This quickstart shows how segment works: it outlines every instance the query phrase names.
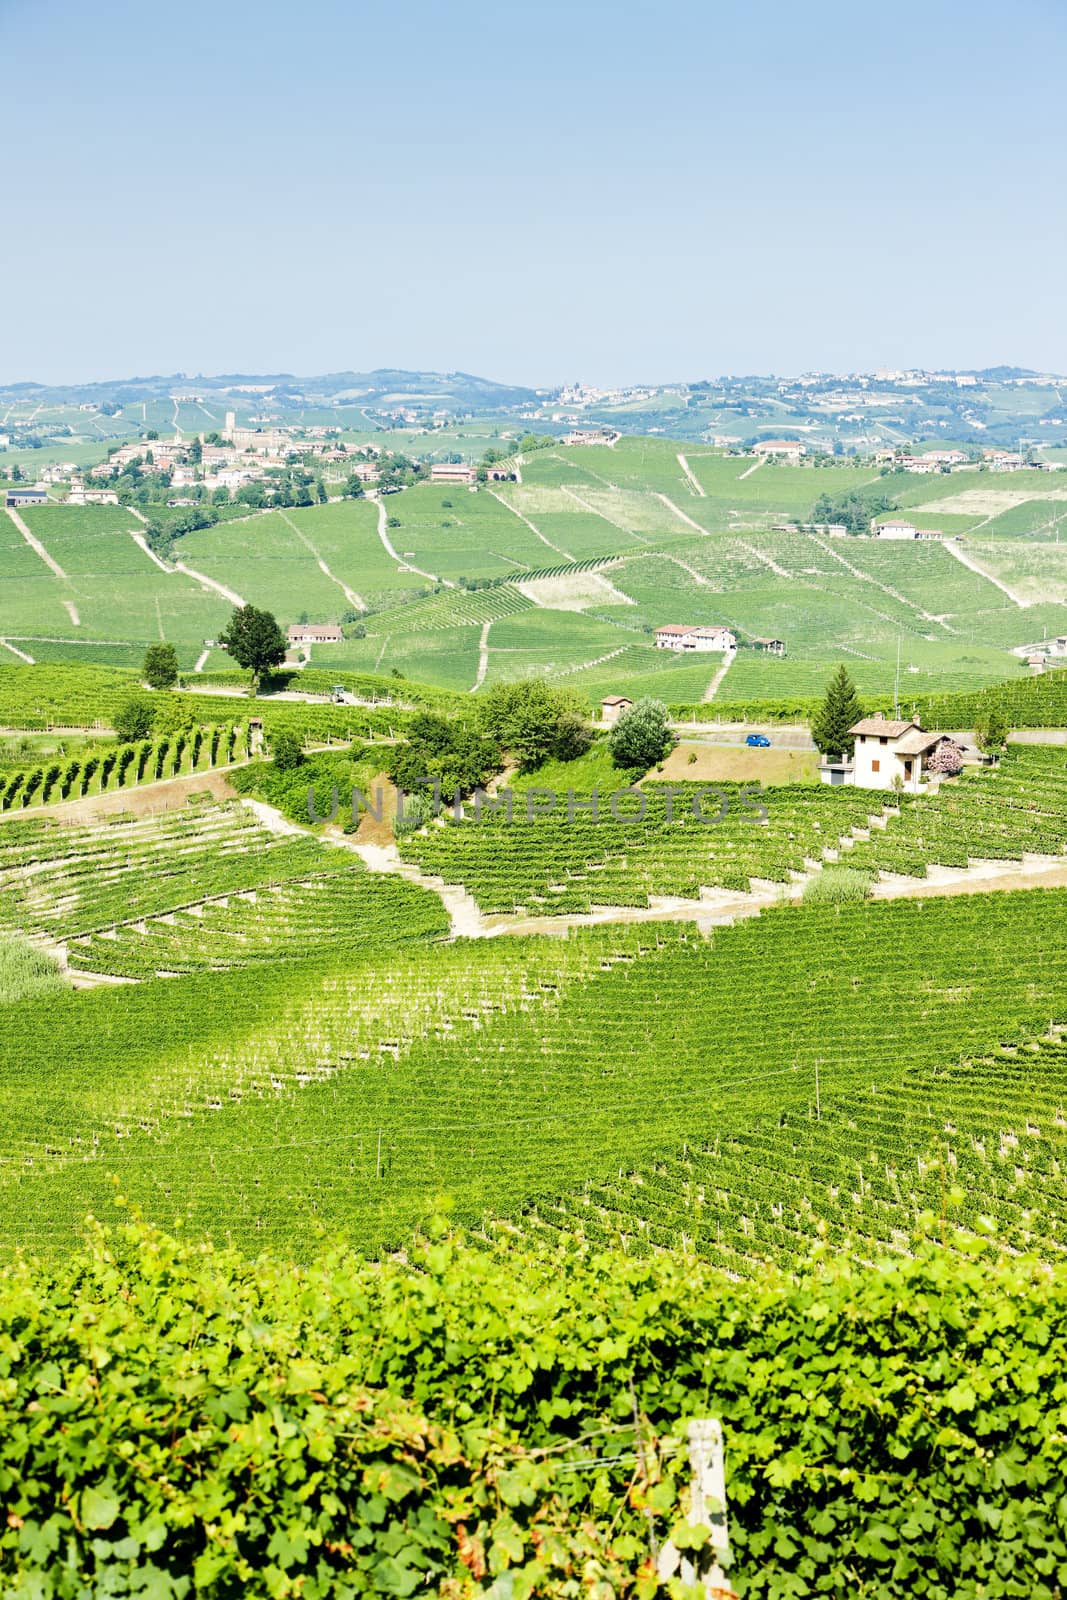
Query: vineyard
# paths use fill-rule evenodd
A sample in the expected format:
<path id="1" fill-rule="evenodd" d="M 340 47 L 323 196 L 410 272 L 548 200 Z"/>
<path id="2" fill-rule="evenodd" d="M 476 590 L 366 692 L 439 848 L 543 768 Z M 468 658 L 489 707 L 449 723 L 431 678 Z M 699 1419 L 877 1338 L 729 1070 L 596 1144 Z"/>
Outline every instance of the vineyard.
<path id="1" fill-rule="evenodd" d="M 549 804 L 533 790 L 516 796 L 510 821 L 505 811 L 469 808 L 463 822 L 451 816 L 402 840 L 401 850 L 425 871 L 464 885 L 487 914 L 520 910 L 543 915 L 587 912 L 598 906 L 648 907 L 662 897 L 697 899 L 716 888 L 734 891 L 791 883 L 825 861 L 847 856 L 849 865 L 871 871 L 924 877 L 929 863 L 965 868 L 972 859 L 1021 861 L 1025 853 L 1062 854 L 1067 848 L 1067 752 L 1022 747 L 993 770 L 966 776 L 930 796 L 879 794 L 855 789 L 789 785 L 756 791 L 753 786 L 647 783 L 612 803 L 610 785 L 600 793 L 595 819 L 587 796 L 570 802 L 564 793 L 549 816 L 530 816 L 536 806 Z"/>
<path id="2" fill-rule="evenodd" d="M 5 1239 L 57 1250 L 71 1244 L 84 1213 L 109 1214 L 112 1172 L 149 1215 L 257 1248 L 268 1242 L 303 1256 L 313 1252 L 319 1227 L 338 1229 L 367 1251 L 404 1242 L 440 1193 L 450 1195 L 458 1216 L 493 1237 L 499 1220 L 559 1202 L 573 1215 L 582 1185 L 614 1185 L 631 1196 L 628 1173 L 654 1175 L 664 1163 L 677 1212 L 663 1236 L 697 1235 L 682 1206 L 684 1161 L 701 1161 L 705 1186 L 718 1139 L 729 1179 L 703 1215 L 698 1246 L 713 1255 L 712 1237 L 736 1268 L 743 1234 L 753 1256 L 783 1254 L 787 1222 L 767 1241 L 744 1224 L 799 1205 L 788 1172 L 843 1230 L 889 1239 L 911 1233 L 919 1204 L 904 1160 L 949 1163 L 944 1134 L 920 1121 L 922 1093 L 960 1132 L 951 1145 L 966 1173 L 971 1107 L 976 1138 L 996 1120 L 986 1149 L 1005 1198 L 1057 1218 L 1055 1049 L 1047 1047 L 1045 1075 L 1016 1076 L 1029 1044 L 1067 1016 L 1067 954 L 1061 933 L 1067 893 L 1049 891 L 843 907 L 794 907 L 702 937 L 673 927 L 587 929 L 564 940 L 510 938 L 390 952 L 387 961 L 319 945 L 300 960 L 267 965 L 255 986 L 242 985 L 239 969 L 53 1001 L 46 1012 L 15 1004 L 0 1056 L 0 1177 Z M 909 1099 L 917 1108 L 900 1151 L 869 1157 L 873 1221 L 860 1228 L 850 1190 L 867 1197 L 845 1155 L 834 1166 L 817 1135 Z M 1002 1108 L 980 1103 L 991 1051 L 1009 1051 Z M 744 1139 L 753 1153 L 784 1117 L 781 1151 L 739 1173 Z M 1013 1140 L 1034 1156 L 997 1166 Z M 1032 1237 L 1059 1242 L 1053 1224 L 1034 1221 Z M 1018 1238 L 1018 1209 L 997 1222 Z M 1026 946 L 1026 983 L 1019 984 L 1018 949 Z M 67 1041 L 61 1066 L 54 1056 L 57 1029 Z M 849 1133 L 858 1154 L 869 1134 Z M 988 1180 L 975 1203 L 995 1199 Z"/>
<path id="3" fill-rule="evenodd" d="M 974 727 L 977 717 L 995 707 L 1002 712 L 1011 728 L 1067 728 L 1067 670 L 1057 669 L 1038 676 L 1019 677 L 974 691 L 900 696 L 900 711 L 919 717 L 924 727 L 963 731 Z M 699 704 L 673 703 L 669 712 L 679 721 L 727 722 L 738 721 L 766 722 L 808 720 L 818 707 L 819 695 L 793 695 L 767 699 L 725 700 Z M 862 697 L 867 716 L 880 710 L 889 717 L 895 713 L 893 695 L 866 694 Z"/>
<path id="4" fill-rule="evenodd" d="M 127 977 L 146 977 L 301 957 L 314 948 L 388 944 L 447 933 L 448 920 L 437 897 L 398 879 L 372 877 L 349 852 L 326 847 L 310 837 L 281 837 L 267 831 L 241 806 L 194 804 L 181 811 L 138 820 L 121 813 L 103 825 L 70 826 L 42 821 L 0 831 L 0 927 L 65 943 L 71 969 Z"/>
<path id="5" fill-rule="evenodd" d="M 557 1244 L 574 1238 L 640 1255 L 664 1250 L 710 1257 L 738 1276 L 753 1277 L 769 1260 L 788 1268 L 819 1246 L 864 1259 L 878 1259 L 888 1250 L 908 1252 L 933 1219 L 946 1218 L 972 1235 L 993 1235 L 1008 1250 L 1059 1259 L 1067 1249 L 1063 1175 L 1067 1162 L 1067 1048 L 1058 1029 L 1052 1037 L 904 1076 L 896 1085 L 873 1082 L 858 1094 L 821 1094 L 802 1109 L 756 1119 L 750 1127 L 689 1144 L 675 1156 L 531 1205 L 520 1220 L 488 1224 L 489 1235 L 505 1241 L 522 1234 Z"/>
<path id="6" fill-rule="evenodd" d="M 266 731 L 285 728 L 311 740 L 365 738 L 402 727 L 409 714 L 408 705 L 420 700 L 448 703 L 448 695 L 372 675 L 317 672 L 301 680 L 301 688 L 325 697 L 335 682 L 342 682 L 360 697 L 379 704 L 354 705 L 283 700 L 266 695 L 236 702 L 233 693 L 154 693 L 151 700 L 165 716 L 192 714 L 202 724 L 221 724 L 255 715 L 263 720 Z M 142 690 L 137 672 L 97 666 L 52 665 L 0 667 L 0 727 L 32 730 L 63 728 L 107 732 L 118 709 Z M 218 682 L 218 688 L 247 687 L 248 677 L 224 672 Z M 397 705 L 397 688 L 404 690 L 403 702 Z"/>
<path id="7" fill-rule="evenodd" d="M 57 755 L 39 764 L 30 759 L 0 766 L 0 812 L 22 812 L 30 808 L 83 797 L 106 794 L 173 777 L 190 776 L 245 759 L 249 753 L 248 729 L 238 723 L 196 726 L 178 733 L 122 744 L 116 742 L 91 744 L 65 756 Z"/>
<path id="8" fill-rule="evenodd" d="M 880 815 L 882 798 L 853 790 L 796 785 L 745 796 L 738 784 L 724 784 L 711 791 L 697 784 L 652 785 L 611 802 L 610 792 L 601 794 L 594 819 L 587 796 L 571 805 L 564 794 L 551 815 L 529 819 L 529 810 L 542 803 L 534 789 L 516 799 L 510 822 L 504 812 L 487 810 L 462 822 L 449 820 L 402 839 L 402 852 L 427 872 L 464 885 L 486 913 L 523 910 L 541 915 L 588 912 L 594 906 L 646 907 L 657 897 L 699 898 L 705 888 L 748 892 L 754 879 L 786 885 L 826 848 L 838 848 L 842 834 L 869 826 L 871 814 Z"/>
<path id="9" fill-rule="evenodd" d="M 666 1598 L 681 1591 L 656 1580 L 656 1552 L 668 1539 L 698 1549 L 707 1534 L 688 1527 L 687 1423 L 714 1410 L 726 1433 L 731 1585 L 748 1600 L 804 1593 L 910 1594 L 923 1600 L 1012 1595 L 1057 1600 L 1063 1568 L 1061 1372 L 1067 1308 L 1064 1277 L 987 1252 L 963 1259 L 926 1245 L 913 1260 L 872 1268 L 824 1263 L 795 1280 L 732 1283 L 693 1259 L 517 1253 L 496 1260 L 439 1236 L 404 1262 L 367 1263 L 333 1248 L 305 1271 L 282 1259 L 195 1250 L 137 1225 L 103 1236 L 58 1270 L 20 1266 L 0 1275 L 0 1464 L 9 1510 L 0 1534 L 0 1572 L 50 1600 L 73 1567 L 109 1591 L 182 1592 L 194 1572 L 201 1593 L 303 1592 L 334 1600 L 353 1595 L 568 1594 L 576 1571 L 595 1575 L 599 1592 Z"/>

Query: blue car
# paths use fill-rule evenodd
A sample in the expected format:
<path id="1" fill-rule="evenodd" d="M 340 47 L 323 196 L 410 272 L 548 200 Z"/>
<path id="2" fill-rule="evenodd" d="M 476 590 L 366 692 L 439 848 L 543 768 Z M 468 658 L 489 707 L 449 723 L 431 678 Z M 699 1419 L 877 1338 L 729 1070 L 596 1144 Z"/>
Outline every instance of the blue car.
<path id="1" fill-rule="evenodd" d="M 771 744 L 770 740 L 767 736 L 758 733 L 754 733 L 747 736 L 745 743 L 748 747 L 762 748 L 769 748 Z"/>

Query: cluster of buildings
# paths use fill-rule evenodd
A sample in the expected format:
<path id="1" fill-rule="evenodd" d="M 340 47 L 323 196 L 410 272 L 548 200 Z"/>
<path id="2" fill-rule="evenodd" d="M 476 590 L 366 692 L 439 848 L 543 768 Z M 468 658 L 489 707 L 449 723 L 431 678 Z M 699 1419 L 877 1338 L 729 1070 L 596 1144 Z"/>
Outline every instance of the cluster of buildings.
<path id="1" fill-rule="evenodd" d="M 562 444 L 570 446 L 593 445 L 614 446 L 620 437 L 620 433 L 616 430 L 609 427 L 599 427 L 590 429 L 574 429 L 563 437 Z"/>
<path id="2" fill-rule="evenodd" d="M 1036 675 L 1043 674 L 1049 662 L 1067 657 L 1067 634 L 1035 646 L 1025 647 L 1012 653 L 1026 655 L 1026 662 L 1032 673 Z"/>
<path id="3" fill-rule="evenodd" d="M 1021 452 L 997 448 L 984 448 L 981 453 L 981 460 L 976 462 L 967 452 L 956 448 L 926 450 L 916 454 L 904 453 L 892 448 L 885 448 L 874 452 L 874 460 L 914 474 L 927 474 L 970 470 L 980 467 L 992 472 L 1011 472 L 1023 470 L 1056 470 L 1056 463 L 1030 463 Z"/>
<path id="4" fill-rule="evenodd" d="M 250 482 L 266 480 L 272 472 L 288 467 L 297 459 L 311 457 L 328 463 L 345 465 L 348 475 L 354 475 L 367 484 L 377 481 L 378 470 L 374 463 L 341 448 L 326 428 L 298 430 L 281 427 L 237 427 L 235 412 L 226 412 L 225 425 L 219 436 L 223 443 L 207 443 L 201 437 L 198 450 L 178 433 L 171 439 L 143 440 L 121 446 L 94 472 L 98 475 L 116 475 L 133 463 L 169 473 L 172 489 L 188 488 L 200 483 L 213 490 L 222 488 L 232 493 Z"/>

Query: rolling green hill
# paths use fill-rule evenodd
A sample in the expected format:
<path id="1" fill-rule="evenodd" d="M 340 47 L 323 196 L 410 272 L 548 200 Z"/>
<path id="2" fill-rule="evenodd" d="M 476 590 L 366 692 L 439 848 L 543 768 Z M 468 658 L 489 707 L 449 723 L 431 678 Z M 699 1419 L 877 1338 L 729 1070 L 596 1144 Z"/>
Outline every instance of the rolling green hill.
<path id="1" fill-rule="evenodd" d="M 835 664 L 847 660 L 862 693 L 910 695 L 979 687 L 1024 674 L 1026 648 L 1067 631 L 1067 595 L 1056 536 L 1061 503 L 1055 474 L 964 472 L 929 476 L 883 475 L 860 458 L 787 466 L 662 438 L 624 437 L 612 448 L 561 445 L 535 451 L 517 463 L 518 481 L 469 489 L 423 483 L 381 500 L 347 501 L 233 517 L 177 538 L 163 562 L 142 548 L 142 522 L 124 507 L 30 507 L 20 515 L 38 550 L 10 517 L 0 518 L 0 651 L 12 659 L 67 660 L 134 665 L 146 644 L 163 636 L 176 644 L 186 671 L 224 624 L 234 596 L 274 611 L 281 622 L 344 620 L 345 642 L 316 648 L 314 662 L 327 670 L 392 671 L 461 693 L 526 674 L 564 675 L 594 703 L 606 692 L 655 693 L 672 703 L 703 701 L 721 662 L 715 657 L 666 658 L 653 648 L 653 629 L 667 621 L 728 625 L 743 646 L 714 694 L 724 704 L 818 694 Z M 898 542 L 832 537 L 809 526 L 817 499 L 884 495 L 920 524 L 947 531 L 948 539 Z M 766 657 L 747 647 L 758 636 L 784 639 L 785 658 Z"/>

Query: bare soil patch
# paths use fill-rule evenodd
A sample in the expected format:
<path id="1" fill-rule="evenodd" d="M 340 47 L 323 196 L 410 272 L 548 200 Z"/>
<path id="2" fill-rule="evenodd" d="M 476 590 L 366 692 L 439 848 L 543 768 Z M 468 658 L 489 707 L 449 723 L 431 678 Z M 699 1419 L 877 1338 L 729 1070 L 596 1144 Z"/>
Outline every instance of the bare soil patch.
<path id="1" fill-rule="evenodd" d="M 718 746 L 681 740 L 663 764 L 663 771 L 654 770 L 645 781 L 711 781 L 762 782 L 766 784 L 817 781 L 819 758 L 816 752 L 785 749 Z M 696 761 L 689 759 L 695 753 Z"/>

